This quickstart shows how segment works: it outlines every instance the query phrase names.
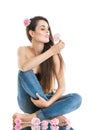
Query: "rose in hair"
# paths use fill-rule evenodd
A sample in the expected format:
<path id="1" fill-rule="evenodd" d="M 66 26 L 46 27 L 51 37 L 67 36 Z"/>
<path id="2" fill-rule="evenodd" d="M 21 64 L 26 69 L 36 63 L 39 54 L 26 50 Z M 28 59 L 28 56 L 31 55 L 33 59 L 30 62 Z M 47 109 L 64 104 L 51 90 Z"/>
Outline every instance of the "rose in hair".
<path id="1" fill-rule="evenodd" d="M 31 20 L 26 18 L 24 21 L 24 24 L 26 27 L 30 25 L 31 21 Z"/>

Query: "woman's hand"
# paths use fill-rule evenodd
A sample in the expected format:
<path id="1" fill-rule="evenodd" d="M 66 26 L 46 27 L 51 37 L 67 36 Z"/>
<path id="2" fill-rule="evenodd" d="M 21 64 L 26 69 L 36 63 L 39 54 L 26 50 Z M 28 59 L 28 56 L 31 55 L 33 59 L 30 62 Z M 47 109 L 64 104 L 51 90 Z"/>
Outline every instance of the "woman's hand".
<path id="1" fill-rule="evenodd" d="M 51 49 L 54 53 L 55 54 L 59 53 L 65 46 L 64 42 L 61 40 L 60 39 L 58 43 L 53 45 L 51 48 Z"/>
<path id="2" fill-rule="evenodd" d="M 47 101 L 43 98 L 37 93 L 36 92 L 36 96 L 39 98 L 37 100 L 32 98 L 31 96 L 31 100 L 34 104 L 35 105 L 40 108 L 47 107 L 49 106 L 49 101 Z"/>

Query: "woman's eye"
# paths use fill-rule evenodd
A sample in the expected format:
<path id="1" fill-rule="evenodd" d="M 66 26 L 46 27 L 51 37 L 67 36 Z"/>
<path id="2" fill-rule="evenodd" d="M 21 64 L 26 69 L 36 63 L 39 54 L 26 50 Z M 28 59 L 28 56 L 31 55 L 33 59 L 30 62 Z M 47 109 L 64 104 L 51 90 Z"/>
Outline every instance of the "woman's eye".
<path id="1" fill-rule="evenodd" d="M 41 30 L 46 30 L 43 28 L 41 28 Z"/>

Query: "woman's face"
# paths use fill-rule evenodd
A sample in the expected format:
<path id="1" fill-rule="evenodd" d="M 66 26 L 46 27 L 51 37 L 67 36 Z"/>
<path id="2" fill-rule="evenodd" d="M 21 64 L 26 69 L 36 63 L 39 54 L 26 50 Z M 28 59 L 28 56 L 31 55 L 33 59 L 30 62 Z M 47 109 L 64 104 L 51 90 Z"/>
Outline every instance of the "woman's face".
<path id="1" fill-rule="evenodd" d="M 32 39 L 36 40 L 38 42 L 45 43 L 49 42 L 49 38 L 50 32 L 49 31 L 49 27 L 46 21 L 42 20 L 39 20 L 35 29 L 35 31 L 33 31 L 33 35 Z"/>

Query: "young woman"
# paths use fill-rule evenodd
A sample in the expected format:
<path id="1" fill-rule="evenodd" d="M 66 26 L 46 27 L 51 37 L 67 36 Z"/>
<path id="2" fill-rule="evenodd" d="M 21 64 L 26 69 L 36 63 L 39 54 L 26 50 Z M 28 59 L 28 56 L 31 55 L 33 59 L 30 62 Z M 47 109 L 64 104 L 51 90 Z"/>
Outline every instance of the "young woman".
<path id="1" fill-rule="evenodd" d="M 20 109 L 24 112 L 23 114 L 17 113 L 16 112 L 13 116 L 13 120 L 18 117 L 23 121 L 31 121 L 32 118 L 37 117 L 42 121 L 42 120 L 47 119 L 51 119 L 55 117 L 59 119 L 60 125 L 64 125 L 66 123 L 66 119 L 63 115 L 71 112 L 75 110 L 80 107 L 82 99 L 80 95 L 76 93 L 66 94 L 68 95 L 63 95 L 65 90 L 64 68 L 64 64 L 63 59 L 61 53 L 61 51 L 64 47 L 65 46 L 62 40 L 61 40 L 56 44 L 54 44 L 54 42 L 49 23 L 47 19 L 41 16 L 37 16 L 25 21 L 26 27 L 26 32 L 27 36 L 31 43 L 31 46 L 27 46 L 19 47 L 18 52 L 18 62 L 19 66 L 18 81 L 18 102 Z M 57 82 L 57 87 L 55 84 L 55 79 Z"/>

